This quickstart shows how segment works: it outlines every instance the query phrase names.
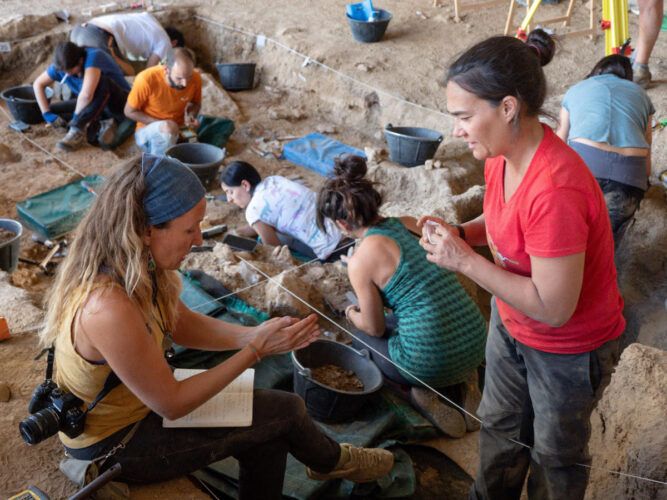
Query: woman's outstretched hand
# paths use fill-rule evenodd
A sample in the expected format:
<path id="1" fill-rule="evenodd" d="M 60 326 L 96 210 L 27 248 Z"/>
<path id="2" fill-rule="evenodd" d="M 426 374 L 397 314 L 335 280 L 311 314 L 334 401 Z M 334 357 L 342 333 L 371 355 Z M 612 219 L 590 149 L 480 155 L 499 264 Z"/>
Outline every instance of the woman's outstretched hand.
<path id="1" fill-rule="evenodd" d="M 270 355 L 279 354 L 303 348 L 315 341 L 320 334 L 320 330 L 317 321 L 317 314 L 312 314 L 301 320 L 291 317 L 279 317 L 268 320 L 255 328 L 252 332 L 252 337 L 249 342 L 256 350 L 260 357 L 264 357 Z"/>
<path id="2" fill-rule="evenodd" d="M 420 245 L 427 251 L 427 260 L 434 263 L 439 266 L 455 272 L 462 272 L 472 256 L 476 255 L 473 249 L 463 240 L 458 235 L 458 231 L 455 227 L 448 224 L 443 220 L 439 218 L 430 216 L 424 216 L 419 219 L 417 225 L 422 228 L 422 236 L 420 240 Z"/>

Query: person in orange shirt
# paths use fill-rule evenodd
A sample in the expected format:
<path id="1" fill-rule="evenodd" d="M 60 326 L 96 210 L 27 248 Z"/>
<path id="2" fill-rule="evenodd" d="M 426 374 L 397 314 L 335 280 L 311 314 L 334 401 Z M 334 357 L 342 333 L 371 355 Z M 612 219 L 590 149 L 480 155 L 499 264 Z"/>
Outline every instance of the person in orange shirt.
<path id="1" fill-rule="evenodd" d="M 138 74 L 128 97 L 124 112 L 128 118 L 137 122 L 135 137 L 137 145 L 145 152 L 162 156 L 168 148 L 177 142 L 180 130 L 183 126 L 196 128 L 198 123 L 196 118 L 201 106 L 201 91 L 202 85 L 200 73 L 195 70 L 195 61 L 192 52 L 184 48 L 176 48 L 168 59 L 166 66 L 153 66 Z"/>

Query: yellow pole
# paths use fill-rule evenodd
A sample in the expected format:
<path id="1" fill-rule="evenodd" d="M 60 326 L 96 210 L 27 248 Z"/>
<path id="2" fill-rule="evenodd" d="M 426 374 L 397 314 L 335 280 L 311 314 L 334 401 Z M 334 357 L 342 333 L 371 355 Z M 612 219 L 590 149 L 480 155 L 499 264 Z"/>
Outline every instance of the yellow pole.
<path id="1" fill-rule="evenodd" d="M 606 56 L 611 54 L 612 41 L 611 38 L 611 32 L 610 28 L 604 29 L 605 45 L 605 54 Z M 603 13 L 602 17 L 603 21 L 610 21 L 611 16 L 610 13 L 610 3 L 614 0 L 602 0 L 602 9 Z"/>

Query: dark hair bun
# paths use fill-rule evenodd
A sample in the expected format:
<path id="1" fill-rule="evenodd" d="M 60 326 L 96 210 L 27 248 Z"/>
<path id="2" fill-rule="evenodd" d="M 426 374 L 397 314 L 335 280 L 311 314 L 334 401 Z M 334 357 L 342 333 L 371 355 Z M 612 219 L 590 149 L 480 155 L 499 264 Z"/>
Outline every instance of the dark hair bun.
<path id="1" fill-rule="evenodd" d="M 349 182 L 363 179 L 367 172 L 367 167 L 366 160 L 362 157 L 350 154 L 336 158 L 334 168 L 334 175 L 337 177 Z"/>
<path id="2" fill-rule="evenodd" d="M 527 38 L 526 43 L 529 47 L 533 49 L 540 60 L 541 67 L 547 65 L 553 58 L 555 51 L 555 44 L 554 40 L 547 32 L 542 29 L 535 29 L 530 32 Z"/>

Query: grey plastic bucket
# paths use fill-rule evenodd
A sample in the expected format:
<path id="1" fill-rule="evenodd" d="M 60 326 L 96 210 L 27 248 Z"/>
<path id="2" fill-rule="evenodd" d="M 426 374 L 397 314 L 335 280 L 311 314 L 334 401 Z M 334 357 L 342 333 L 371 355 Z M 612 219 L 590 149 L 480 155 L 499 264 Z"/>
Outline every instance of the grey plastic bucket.
<path id="1" fill-rule="evenodd" d="M 11 273 L 17 268 L 20 248 L 20 239 L 23 231 L 23 227 L 19 222 L 12 219 L 0 219 L 0 228 L 13 232 L 15 236 L 9 240 L 0 244 L 0 269 Z"/>
<path id="2" fill-rule="evenodd" d="M 9 88 L 0 93 L 0 97 L 5 101 L 14 119 L 29 124 L 38 124 L 44 121 L 34 93 L 33 87 L 29 85 L 23 85 Z M 48 101 L 53 97 L 53 90 L 46 86 L 45 93 Z"/>
<path id="3" fill-rule="evenodd" d="M 376 17 L 372 20 L 358 20 L 346 15 L 354 39 L 359 42 L 364 43 L 374 43 L 381 40 L 385 32 L 392 17 L 391 13 L 380 8 L 376 13 Z"/>
<path id="4" fill-rule="evenodd" d="M 209 144 L 201 143 L 182 143 L 170 147 L 165 153 L 165 155 L 180 161 L 192 170 L 198 177 L 201 181 L 204 187 L 208 188 L 211 183 L 217 176 L 218 170 L 224 159 L 226 152 L 225 150 Z"/>
<path id="5" fill-rule="evenodd" d="M 424 164 L 426 160 L 433 158 L 443 138 L 442 134 L 437 131 L 431 129 L 415 127 L 393 127 L 390 123 L 385 129 L 385 136 L 389 149 L 390 160 L 407 167 L 412 167 Z"/>
<path id="6" fill-rule="evenodd" d="M 358 351 L 349 346 L 330 340 L 319 339 L 307 347 L 291 353 L 294 369 L 293 376 L 295 393 L 304 399 L 308 413 L 317 420 L 328 422 L 340 422 L 352 419 L 356 414 L 371 397 L 376 392 L 382 387 L 383 381 L 382 372 L 370 358 L 367 350 Z M 354 392 L 338 390 L 320 383 L 312 378 L 311 369 L 330 364 L 335 365 L 344 369 L 353 371 L 364 385 L 364 391 Z"/>
<path id="7" fill-rule="evenodd" d="M 223 88 L 227 90 L 235 91 L 252 89 L 254 86 L 254 79 L 256 64 L 254 63 L 218 63 L 216 66 Z"/>

